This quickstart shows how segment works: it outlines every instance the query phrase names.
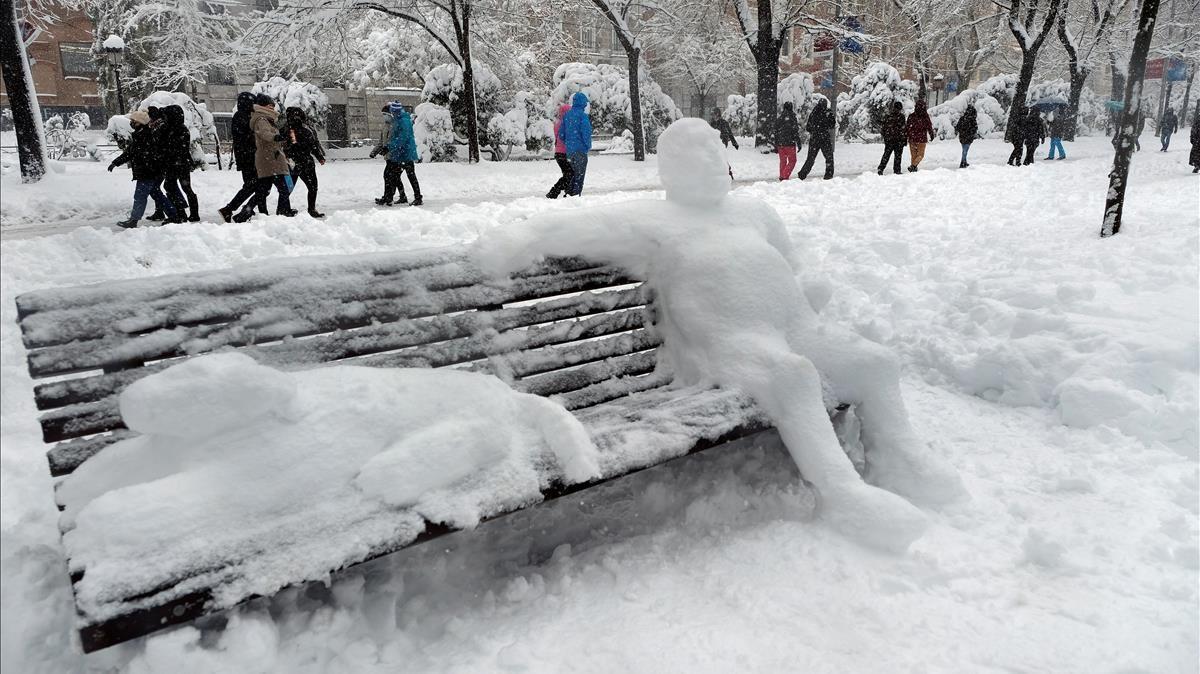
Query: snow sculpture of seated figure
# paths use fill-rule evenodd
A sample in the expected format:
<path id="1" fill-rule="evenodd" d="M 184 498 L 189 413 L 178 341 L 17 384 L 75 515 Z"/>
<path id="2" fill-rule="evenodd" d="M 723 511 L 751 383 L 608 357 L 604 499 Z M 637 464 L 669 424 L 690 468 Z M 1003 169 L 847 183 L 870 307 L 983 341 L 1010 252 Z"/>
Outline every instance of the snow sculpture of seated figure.
<path id="1" fill-rule="evenodd" d="M 771 418 L 803 476 L 818 489 L 823 516 L 837 528 L 869 545 L 902 551 L 925 530 L 924 515 L 907 500 L 933 505 L 954 500 L 964 494 L 956 472 L 931 456 L 910 427 L 898 384 L 899 368 L 893 356 L 882 347 L 844 329 L 822 324 L 796 279 L 797 266 L 788 234 L 775 210 L 761 201 L 726 196 L 732 186 L 718 133 L 700 119 L 683 119 L 672 124 L 658 139 L 658 163 L 667 200 L 639 201 L 541 214 L 514 226 L 489 231 L 475 245 L 476 259 L 487 273 L 506 274 L 526 267 L 542 257 L 579 255 L 616 264 L 642 276 L 655 292 L 659 331 L 663 339 L 660 360 L 674 371 L 676 383 L 732 386 L 750 394 Z M 823 402 L 822 378 L 836 400 L 856 405 L 868 461 L 865 484 L 841 448 Z"/>

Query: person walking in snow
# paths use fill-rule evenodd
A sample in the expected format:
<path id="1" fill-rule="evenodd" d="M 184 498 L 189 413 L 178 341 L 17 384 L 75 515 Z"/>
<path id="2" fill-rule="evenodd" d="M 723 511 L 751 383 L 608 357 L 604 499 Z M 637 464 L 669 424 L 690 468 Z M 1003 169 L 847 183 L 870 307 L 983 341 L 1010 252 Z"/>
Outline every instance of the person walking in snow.
<path id="1" fill-rule="evenodd" d="M 254 94 L 247 92 L 240 92 L 237 97 L 236 108 L 231 124 L 231 137 L 234 161 L 242 177 L 242 186 L 226 206 L 222 207 L 219 212 L 225 222 L 231 222 L 233 215 L 244 202 L 256 195 L 258 180 L 255 159 L 256 146 L 253 132 L 250 127 L 250 120 L 255 98 Z M 265 202 L 261 202 L 256 205 L 260 213 L 267 215 L 268 211 Z"/>
<path id="2" fill-rule="evenodd" d="M 1011 166 L 1020 166 L 1024 145 L 1024 126 L 1023 121 L 1026 114 L 1026 110 L 1024 106 L 1020 106 L 1014 105 L 1009 114 L 1016 115 L 1017 122 L 1013 126 L 1009 142 L 1013 145 L 1013 149 L 1006 163 Z"/>
<path id="3" fill-rule="evenodd" d="M 1174 110 L 1168 107 L 1165 112 L 1159 126 L 1159 131 L 1161 143 L 1161 152 L 1167 152 L 1173 133 L 1178 130 L 1178 120 Z"/>
<path id="4" fill-rule="evenodd" d="M 571 106 L 563 103 L 559 108 L 554 124 L 554 158 L 562 174 L 547 194 L 547 198 L 556 199 L 561 194 L 568 195 L 572 182 L 573 173 L 563 140 L 558 136 L 565 114 L 569 111 Z"/>
<path id="5" fill-rule="evenodd" d="M 166 106 L 162 148 L 165 178 L 164 190 L 172 202 L 181 220 L 185 211 L 189 212 L 188 221 L 195 222 L 200 221 L 198 199 L 191 186 L 190 177 L 194 164 L 191 154 L 192 143 L 189 129 L 187 128 L 183 108 L 177 105 Z"/>
<path id="6" fill-rule="evenodd" d="M 290 174 L 287 157 L 284 153 L 284 137 L 277 126 L 278 114 L 273 100 L 265 94 L 258 94 L 253 105 L 250 124 L 255 140 L 255 166 L 258 179 L 255 195 L 232 220 L 236 222 L 245 222 L 252 217 L 255 206 L 260 202 L 264 204 L 273 185 L 276 189 L 278 196 L 275 214 L 293 218 L 297 213 L 290 205 L 288 181 Z"/>
<path id="7" fill-rule="evenodd" d="M 324 214 L 317 211 L 316 206 L 318 187 L 316 168 L 318 162 L 323 166 L 325 162 L 325 156 L 320 142 L 314 130 L 308 125 L 306 116 L 302 109 L 297 107 L 289 107 L 285 112 L 285 122 L 284 133 L 286 141 L 285 153 L 293 163 L 291 174 L 294 189 L 298 180 L 303 181 L 307 191 L 308 214 L 314 218 L 324 218 Z"/>
<path id="8" fill-rule="evenodd" d="M 1193 119 L 1190 134 L 1191 151 L 1189 157 L 1189 165 L 1193 167 L 1193 173 L 1200 173 L 1200 105 L 1197 105 Z"/>
<path id="9" fill-rule="evenodd" d="M 918 99 L 915 105 L 914 112 L 909 115 L 906 124 L 906 134 L 910 155 L 910 161 L 909 172 L 917 172 L 925 153 L 926 143 L 934 139 L 934 132 L 932 122 L 928 114 L 926 100 Z"/>
<path id="10" fill-rule="evenodd" d="M 127 114 L 133 132 L 122 153 L 111 162 L 107 170 L 111 172 L 117 167 L 128 163 L 131 167 L 135 188 L 133 206 L 129 218 L 116 224 L 122 228 L 134 228 L 145 213 L 148 198 L 153 198 L 157 208 L 162 210 L 169 220 L 174 221 L 177 216 L 174 206 L 159 187 L 162 181 L 162 171 L 150 124 L 150 118 L 147 112 L 138 110 Z"/>
<path id="11" fill-rule="evenodd" d="M 150 135 L 160 175 L 160 182 L 164 182 L 166 169 L 165 155 L 169 152 L 168 147 L 170 143 L 170 130 L 166 118 L 166 109 L 155 106 L 149 106 L 146 111 L 149 117 Z M 177 215 L 173 220 L 168 220 L 164 210 L 156 205 L 154 212 L 145 219 L 152 221 L 184 222 L 184 210 L 176 209 Z M 162 187 L 165 194 L 169 197 L 164 183 Z"/>
<path id="12" fill-rule="evenodd" d="M 719 132 L 721 141 L 726 148 L 732 144 L 736 150 L 740 149 L 729 122 L 723 116 L 719 107 L 714 107 L 711 114 L 709 124 Z"/>
<path id="13" fill-rule="evenodd" d="M 800 137 L 799 126 L 795 115 L 793 103 L 785 102 L 778 116 L 775 131 L 775 143 L 779 159 L 779 177 L 781 181 L 789 179 L 797 163 L 797 153 Z"/>
<path id="14" fill-rule="evenodd" d="M 1021 122 L 1022 128 L 1021 135 L 1024 143 L 1025 155 L 1023 165 L 1029 165 L 1033 163 L 1037 147 L 1046 139 L 1046 128 L 1036 107 L 1028 107 L 1026 115 Z"/>
<path id="15" fill-rule="evenodd" d="M 829 105 L 829 101 L 823 96 L 819 96 L 817 102 L 806 123 L 805 128 L 809 135 L 809 150 L 804 164 L 799 171 L 798 178 L 803 181 L 812 169 L 818 152 L 824 156 L 825 162 L 824 180 L 828 180 L 834 178 L 834 138 L 836 127 L 836 118 Z"/>
<path id="16" fill-rule="evenodd" d="M 562 122 L 555 136 L 562 140 L 572 169 L 571 188 L 567 191 L 568 196 L 581 196 L 584 183 L 589 153 L 592 146 L 592 126 L 586 110 L 589 102 L 587 96 L 582 92 L 576 92 L 572 98 L 571 109 L 564 114 Z"/>
<path id="17" fill-rule="evenodd" d="M 1050 113 L 1049 125 L 1050 137 L 1049 153 L 1045 160 L 1052 160 L 1056 159 L 1056 150 L 1058 155 L 1057 159 L 1065 159 L 1066 155 L 1062 143 L 1062 137 L 1066 134 L 1068 119 L 1064 111 L 1058 109 Z"/>
<path id="18" fill-rule="evenodd" d="M 898 175 L 902 174 L 901 167 L 902 156 L 904 148 L 907 143 L 906 120 L 903 111 L 903 104 L 899 101 L 893 101 L 891 108 L 882 121 L 881 134 L 884 145 L 884 151 L 877 171 L 878 175 L 882 175 L 890 158 L 893 162 L 893 172 Z"/>
<path id="19" fill-rule="evenodd" d="M 970 165 L 967 160 L 969 149 L 971 145 L 978 135 L 978 126 L 977 111 L 974 105 L 968 104 L 959 120 L 956 123 L 954 127 L 960 142 L 962 151 L 960 163 L 960 168 L 966 168 Z"/>
<path id="20" fill-rule="evenodd" d="M 405 107 L 398 102 L 391 102 L 383 110 L 391 119 L 385 138 L 370 154 L 371 158 L 384 153 L 386 161 L 384 175 L 385 192 L 382 197 L 375 200 L 376 204 L 384 206 L 392 206 L 395 193 L 399 192 L 398 204 L 409 202 L 402 183 L 402 175 L 406 173 L 414 195 L 411 206 L 421 206 L 423 202 L 420 186 L 415 173 L 415 164 L 419 159 L 411 117 Z"/>

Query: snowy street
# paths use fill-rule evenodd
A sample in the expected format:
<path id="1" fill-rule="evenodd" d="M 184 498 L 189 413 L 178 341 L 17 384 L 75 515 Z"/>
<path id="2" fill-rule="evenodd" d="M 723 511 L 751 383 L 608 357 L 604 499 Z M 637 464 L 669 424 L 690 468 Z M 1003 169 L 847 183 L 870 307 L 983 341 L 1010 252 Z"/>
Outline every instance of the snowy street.
<path id="1" fill-rule="evenodd" d="M 897 353 L 911 424 L 936 454 L 958 469 L 971 500 L 926 513 L 931 527 L 903 556 L 875 552 L 846 539 L 814 515 L 814 499 L 774 434 L 736 443 L 379 560 L 321 585 L 253 602 L 203 624 L 166 631 L 87 656 L 72 642 L 73 604 L 14 298 L 31 290 L 227 267 L 281 257 L 410 249 L 465 242 L 538 214 L 661 196 L 655 156 L 636 164 L 626 155 L 592 157 L 583 198 L 549 201 L 543 196 L 558 174 L 552 161 L 417 164 L 426 207 L 377 207 L 382 161 L 333 161 L 318 169 L 325 220 L 259 216 L 244 224 L 221 224 L 216 213 L 241 182 L 234 171 L 194 172 L 203 222 L 119 230 L 111 225 L 126 216 L 133 186 L 124 170 L 107 173 L 105 163 L 73 162 L 32 186 L 5 172 L 0 220 L 0 352 L 3 356 L 0 453 L 4 672 L 614 672 L 829 672 L 1162 674 L 1200 672 L 1200 418 L 1200 189 L 1187 164 L 1186 142 L 1162 154 L 1147 133 L 1130 175 L 1123 231 L 1113 239 L 1098 239 L 1113 146 L 1101 135 L 1067 143 L 1068 159 L 1018 168 L 1003 165 L 1011 147 L 998 140 L 976 140 L 968 169 L 960 170 L 958 142 L 932 142 L 918 174 L 876 176 L 880 144 L 838 143 L 836 179 L 820 181 L 821 160 L 807 182 L 774 180 L 778 158 L 746 148 L 729 154 L 737 195 L 760 199 L 777 209 L 806 263 L 805 279 L 832 289 L 821 315 Z"/>

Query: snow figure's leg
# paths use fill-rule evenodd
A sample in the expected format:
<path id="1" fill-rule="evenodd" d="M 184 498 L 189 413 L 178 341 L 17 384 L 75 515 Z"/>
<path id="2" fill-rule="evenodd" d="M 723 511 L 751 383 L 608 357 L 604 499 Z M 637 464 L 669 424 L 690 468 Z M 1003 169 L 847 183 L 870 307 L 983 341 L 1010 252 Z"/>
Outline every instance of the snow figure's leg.
<path id="1" fill-rule="evenodd" d="M 717 349 L 712 358 L 718 380 L 731 383 L 746 391 L 769 415 L 804 478 L 813 484 L 821 496 L 822 516 L 834 527 L 865 544 L 885 549 L 902 551 L 924 531 L 926 523 L 923 514 L 904 499 L 862 482 L 839 443 L 823 403 L 820 374 L 809 360 L 788 350 L 786 343 L 774 344 L 758 336 L 740 335 L 725 348 Z"/>
<path id="2" fill-rule="evenodd" d="M 960 499 L 966 494 L 953 468 L 930 453 L 927 445 L 918 439 L 911 427 L 899 386 L 899 367 L 893 355 L 883 347 L 846 330 L 828 327 L 820 331 L 805 331 L 791 341 L 795 349 L 807 355 L 826 378 L 839 402 L 854 404 L 862 429 L 863 442 L 867 452 L 867 481 L 923 504 L 940 504 Z"/>

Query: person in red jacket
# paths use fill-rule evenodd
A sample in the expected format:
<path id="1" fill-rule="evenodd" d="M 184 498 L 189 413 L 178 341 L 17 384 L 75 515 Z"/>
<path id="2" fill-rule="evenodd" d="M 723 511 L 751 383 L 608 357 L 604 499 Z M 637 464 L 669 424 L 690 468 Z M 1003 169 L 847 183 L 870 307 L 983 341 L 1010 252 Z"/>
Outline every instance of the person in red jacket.
<path id="1" fill-rule="evenodd" d="M 910 153 L 910 161 L 909 172 L 916 172 L 925 152 L 926 143 L 933 140 L 934 134 L 932 122 L 927 111 L 927 105 L 925 99 L 920 99 L 916 102 L 914 112 L 909 115 L 906 124 L 906 132 Z"/>

